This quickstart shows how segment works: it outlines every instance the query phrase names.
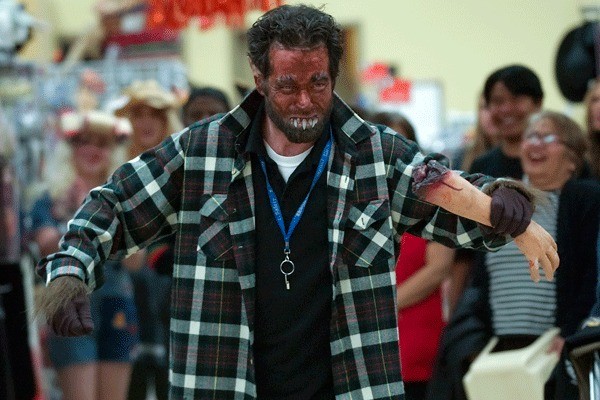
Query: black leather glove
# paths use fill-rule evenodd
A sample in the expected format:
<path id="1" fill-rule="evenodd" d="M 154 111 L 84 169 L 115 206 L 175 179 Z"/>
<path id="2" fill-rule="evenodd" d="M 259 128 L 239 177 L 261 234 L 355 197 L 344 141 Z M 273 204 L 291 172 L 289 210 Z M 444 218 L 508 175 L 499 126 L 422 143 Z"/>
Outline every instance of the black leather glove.
<path id="1" fill-rule="evenodd" d="M 484 232 L 499 235 L 510 235 L 515 238 L 526 230 L 531 220 L 534 209 L 533 205 L 529 199 L 519 191 L 509 187 L 501 186 L 493 191 L 491 195 L 492 199 L 491 206 L 490 221 L 493 227 L 483 227 Z"/>
<path id="2" fill-rule="evenodd" d="M 89 298 L 87 294 L 80 294 L 69 302 L 52 317 L 49 323 L 53 331 L 56 335 L 69 337 L 86 335 L 92 332 L 94 325 L 91 316 Z"/>

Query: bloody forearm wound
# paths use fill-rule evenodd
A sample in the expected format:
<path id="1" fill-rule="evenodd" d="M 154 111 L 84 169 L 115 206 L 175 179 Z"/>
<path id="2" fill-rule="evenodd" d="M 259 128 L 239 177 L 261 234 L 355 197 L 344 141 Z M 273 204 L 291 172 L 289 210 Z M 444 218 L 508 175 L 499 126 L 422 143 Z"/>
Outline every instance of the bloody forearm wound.
<path id="1" fill-rule="evenodd" d="M 450 176 L 451 170 L 446 167 L 442 164 L 435 160 L 430 160 L 426 163 L 420 164 L 414 168 L 412 175 L 413 179 L 412 188 L 413 192 L 421 199 L 426 199 L 431 190 L 442 185 L 444 185 L 456 191 L 462 190 L 462 188 L 455 187 L 447 183 L 446 181 Z"/>

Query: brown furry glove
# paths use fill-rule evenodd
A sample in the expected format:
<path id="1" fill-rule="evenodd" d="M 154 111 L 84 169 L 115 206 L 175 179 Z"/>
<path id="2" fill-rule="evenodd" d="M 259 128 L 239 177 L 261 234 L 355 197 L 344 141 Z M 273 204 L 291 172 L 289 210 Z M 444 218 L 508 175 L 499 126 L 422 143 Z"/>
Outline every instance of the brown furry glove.
<path id="1" fill-rule="evenodd" d="M 87 286 L 79 278 L 72 276 L 63 276 L 56 279 L 49 283 L 43 294 L 37 311 L 45 316 L 46 320 L 54 333 L 60 336 L 81 336 L 91 333 L 94 327 L 91 315 Z"/>

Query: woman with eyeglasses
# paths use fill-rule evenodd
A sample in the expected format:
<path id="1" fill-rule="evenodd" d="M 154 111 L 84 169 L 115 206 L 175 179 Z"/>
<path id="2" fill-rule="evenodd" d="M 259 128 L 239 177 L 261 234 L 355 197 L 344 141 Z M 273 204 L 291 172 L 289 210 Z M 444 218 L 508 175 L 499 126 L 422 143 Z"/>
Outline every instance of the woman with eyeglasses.
<path id="1" fill-rule="evenodd" d="M 539 192 L 536 208 L 532 218 L 549 232 L 557 242 L 560 264 L 554 281 L 531 282 L 528 271 L 522 267 L 528 262 L 519 252 L 515 244 L 511 243 L 494 253 L 480 254 L 478 262 L 480 268 L 474 268 L 473 286 L 481 291 L 490 334 L 499 337 L 499 343 L 495 350 L 512 350 L 527 346 L 550 328 L 557 327 L 562 331 L 553 344 L 552 349 L 561 355 L 564 338 L 576 332 L 588 315 L 596 299 L 597 269 L 596 241 L 600 222 L 600 185 L 597 181 L 578 179 L 579 174 L 584 167 L 587 148 L 585 133 L 573 120 L 563 114 L 551 111 L 544 111 L 533 116 L 525 132 L 520 148 L 520 157 L 526 183 Z M 578 399 L 578 391 L 566 371 L 564 359 L 561 359 L 546 386 L 545 399 Z"/>

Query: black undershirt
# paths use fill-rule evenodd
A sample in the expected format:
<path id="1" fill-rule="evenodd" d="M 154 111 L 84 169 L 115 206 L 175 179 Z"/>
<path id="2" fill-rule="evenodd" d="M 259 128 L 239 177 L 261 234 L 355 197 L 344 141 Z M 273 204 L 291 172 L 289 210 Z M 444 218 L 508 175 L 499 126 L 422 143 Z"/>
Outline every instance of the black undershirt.
<path id="1" fill-rule="evenodd" d="M 270 182 L 278 198 L 287 230 L 294 214 L 305 197 L 312 182 L 321 154 L 329 135 L 329 127 L 317 142 L 308 156 L 295 170 L 286 184 L 278 170 L 277 165 L 267 156 L 261 133 L 262 109 L 251 128 L 247 149 L 252 159 L 256 210 L 256 295 L 254 343 L 253 347 L 258 399 L 330 399 L 334 398 L 331 369 L 330 330 L 332 283 L 328 263 L 326 188 L 326 171 L 322 174 L 310 196 L 303 215 L 290 240 L 290 259 L 295 263 L 295 272 L 289 276 L 290 290 L 286 289 L 284 276 L 280 271 L 279 267 L 284 258 L 284 245 L 283 236 L 274 218 L 267 192 L 264 174 L 258 161 L 258 154 L 265 159 Z"/>

